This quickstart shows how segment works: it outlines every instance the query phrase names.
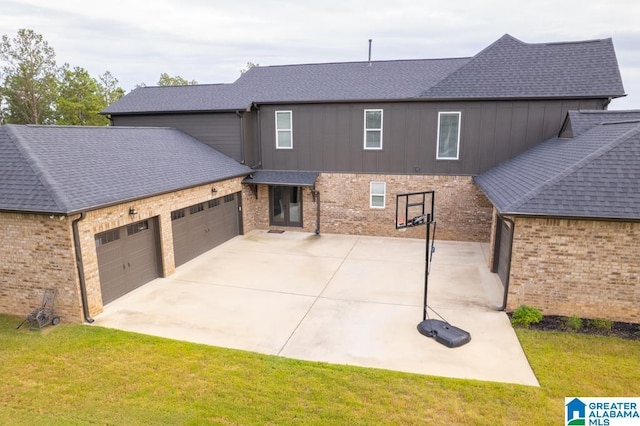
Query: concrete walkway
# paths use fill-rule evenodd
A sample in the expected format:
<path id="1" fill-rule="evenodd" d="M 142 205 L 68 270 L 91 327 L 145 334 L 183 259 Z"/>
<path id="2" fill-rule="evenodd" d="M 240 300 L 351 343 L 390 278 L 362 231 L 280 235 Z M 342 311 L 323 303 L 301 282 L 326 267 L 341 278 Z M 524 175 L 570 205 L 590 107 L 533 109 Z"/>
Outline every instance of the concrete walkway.
<path id="1" fill-rule="evenodd" d="M 111 303 L 95 319 L 95 325 L 188 341 L 307 360 L 379 368 L 431 375 L 533 385 L 538 384 L 505 313 L 495 310 L 502 303 L 502 288 L 496 275 L 487 271 L 487 246 L 479 243 L 437 241 L 429 282 L 429 305 L 452 324 L 471 333 L 471 342 L 459 348 L 448 348 L 420 334 L 416 328 L 422 317 L 425 247 L 424 240 L 289 232 L 279 234 L 255 231 L 235 238 L 182 266 L 171 277 L 157 279 Z"/>

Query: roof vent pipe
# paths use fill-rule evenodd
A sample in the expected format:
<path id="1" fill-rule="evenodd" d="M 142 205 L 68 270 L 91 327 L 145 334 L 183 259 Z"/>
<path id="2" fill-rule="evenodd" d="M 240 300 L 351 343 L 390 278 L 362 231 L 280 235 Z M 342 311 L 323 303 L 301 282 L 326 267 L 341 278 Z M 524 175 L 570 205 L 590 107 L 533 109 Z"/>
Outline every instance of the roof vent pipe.
<path id="1" fill-rule="evenodd" d="M 370 67 L 371 63 L 371 55 L 372 39 L 369 39 L 368 42 L 369 42 L 368 57 L 368 64 Z"/>

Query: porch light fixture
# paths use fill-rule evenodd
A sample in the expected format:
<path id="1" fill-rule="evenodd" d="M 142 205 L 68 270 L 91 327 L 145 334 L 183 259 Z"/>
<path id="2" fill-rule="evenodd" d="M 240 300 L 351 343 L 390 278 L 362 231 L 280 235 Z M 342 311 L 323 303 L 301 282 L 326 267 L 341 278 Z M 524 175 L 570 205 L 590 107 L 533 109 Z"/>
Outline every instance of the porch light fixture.
<path id="1" fill-rule="evenodd" d="M 138 214 L 138 213 L 134 207 L 130 207 L 129 210 L 129 215 L 134 215 Z"/>
<path id="2" fill-rule="evenodd" d="M 211 192 L 212 192 L 213 195 L 216 195 L 217 194 L 217 190 L 216 188 L 212 188 Z"/>

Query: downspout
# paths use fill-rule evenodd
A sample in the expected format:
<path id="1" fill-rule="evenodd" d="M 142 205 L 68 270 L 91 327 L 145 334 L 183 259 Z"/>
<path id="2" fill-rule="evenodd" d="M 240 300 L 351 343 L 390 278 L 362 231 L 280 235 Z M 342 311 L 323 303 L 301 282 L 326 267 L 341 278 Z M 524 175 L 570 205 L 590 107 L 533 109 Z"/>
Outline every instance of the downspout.
<path id="1" fill-rule="evenodd" d="M 79 233 L 78 226 L 78 222 L 84 219 L 86 214 L 85 212 L 81 212 L 79 218 L 72 220 L 72 227 L 76 261 L 80 286 L 81 297 L 83 306 L 84 317 L 86 322 L 90 324 L 94 322 L 94 319 L 90 317 L 88 305 L 87 295 L 82 256 Z"/>
<path id="2" fill-rule="evenodd" d="M 240 127 L 240 132 L 241 150 L 240 155 L 241 157 L 240 162 L 241 164 L 245 164 L 245 149 L 244 145 L 245 143 L 244 136 L 243 115 L 240 111 L 236 111 L 236 114 L 239 119 Z"/>
<path id="3" fill-rule="evenodd" d="M 320 192 L 315 189 L 315 186 L 311 186 L 313 187 L 310 187 L 312 193 L 313 199 L 316 203 L 316 227 L 315 234 L 318 235 L 320 234 Z"/>
<path id="4" fill-rule="evenodd" d="M 262 166 L 262 155 L 261 132 L 261 116 L 260 109 L 257 105 L 256 107 L 257 115 L 257 133 L 256 137 L 257 141 L 258 159 L 258 163 L 255 165 L 250 167 L 253 169 L 257 168 Z"/>
<path id="5" fill-rule="evenodd" d="M 500 311 L 505 311 L 507 304 L 508 293 L 509 289 L 510 273 L 512 254 L 513 242 L 515 231 L 515 222 L 511 219 L 506 217 L 502 217 L 502 221 L 503 220 L 511 224 L 511 237 L 509 243 L 509 256 L 507 269 L 506 280 L 504 284 L 504 288 L 503 301 L 502 306 L 497 309 Z"/>

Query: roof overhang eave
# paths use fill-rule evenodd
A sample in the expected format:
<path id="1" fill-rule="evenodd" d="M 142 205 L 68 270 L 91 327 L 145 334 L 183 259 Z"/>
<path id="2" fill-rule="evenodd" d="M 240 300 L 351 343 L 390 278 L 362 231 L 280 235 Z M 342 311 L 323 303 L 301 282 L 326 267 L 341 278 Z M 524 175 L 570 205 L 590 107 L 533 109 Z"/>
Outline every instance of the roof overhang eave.
<path id="1" fill-rule="evenodd" d="M 140 111 L 118 112 L 105 112 L 103 111 L 98 114 L 108 116 L 128 116 L 151 115 L 162 115 L 185 114 L 197 114 L 220 113 L 234 113 L 240 111 L 250 111 L 252 105 L 248 105 L 250 106 L 225 109 L 209 109 L 187 110 L 177 110 L 155 111 Z"/>
<path id="2" fill-rule="evenodd" d="M 281 171 L 269 171 L 257 170 L 247 176 L 242 182 L 243 184 L 256 185 L 296 186 L 314 187 L 320 173 L 318 172 Z M 261 178 L 254 181 L 256 173 Z M 300 175 L 304 175 L 306 179 L 300 179 Z"/>
<path id="3" fill-rule="evenodd" d="M 185 190 L 201 186 L 212 184 L 231 179 L 248 176 L 251 173 L 249 171 L 211 181 L 207 181 L 195 184 L 185 187 L 169 189 L 167 190 L 155 193 L 138 196 L 107 203 L 85 207 L 72 210 L 66 213 L 68 215 L 78 214 L 84 212 L 92 211 L 104 208 L 112 207 L 117 205 L 130 203 L 149 198 L 164 195 L 178 191 Z"/>
<path id="4" fill-rule="evenodd" d="M 257 107 L 264 105 L 282 105 L 305 104 L 322 104 L 335 103 L 339 104 L 352 103 L 385 103 L 408 102 L 450 102 L 473 101 L 491 101 L 538 100 L 569 100 L 592 99 L 614 99 L 627 96 L 626 94 L 620 94 L 610 95 L 578 95 L 556 96 L 509 96 L 499 97 L 493 96 L 471 97 L 422 97 L 390 98 L 361 98 L 339 99 L 309 100 L 280 100 L 258 101 L 252 103 Z"/>
<path id="5" fill-rule="evenodd" d="M 527 218 L 547 218 L 571 220 L 605 221 L 624 222 L 640 222 L 640 217 L 603 216 L 584 215 L 572 214 L 542 213 L 523 212 L 513 211 L 504 211 L 496 207 L 496 209 L 501 216 L 507 216 Z"/>
<path id="6" fill-rule="evenodd" d="M 545 96 L 505 96 L 499 97 L 493 96 L 463 97 L 424 97 L 416 98 L 413 100 L 435 102 L 442 101 L 507 101 L 505 100 L 513 101 L 520 100 L 524 101 L 533 100 L 573 100 L 596 99 L 602 99 L 604 100 L 621 98 L 628 96 L 625 94 L 617 94 L 613 95 L 607 94 L 601 95 L 596 94 L 592 95 L 567 95 Z"/>
<path id="7" fill-rule="evenodd" d="M 117 205 L 126 204 L 152 197 L 165 195 L 174 192 L 182 190 L 190 189 L 195 187 L 213 184 L 226 180 L 249 176 L 250 172 L 249 171 L 234 175 L 211 181 L 207 181 L 185 187 L 170 189 L 165 191 L 117 200 L 112 202 L 87 206 L 71 209 L 68 211 L 54 211 L 19 209 L 0 208 L 0 212 L 4 213 L 21 214 L 54 215 L 57 216 L 69 216 L 86 212 L 112 207 Z"/>

